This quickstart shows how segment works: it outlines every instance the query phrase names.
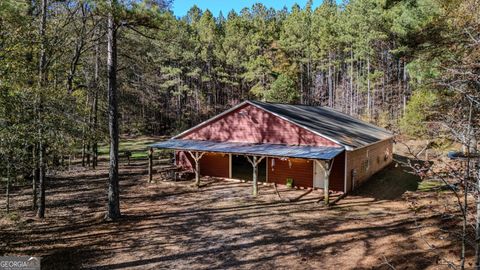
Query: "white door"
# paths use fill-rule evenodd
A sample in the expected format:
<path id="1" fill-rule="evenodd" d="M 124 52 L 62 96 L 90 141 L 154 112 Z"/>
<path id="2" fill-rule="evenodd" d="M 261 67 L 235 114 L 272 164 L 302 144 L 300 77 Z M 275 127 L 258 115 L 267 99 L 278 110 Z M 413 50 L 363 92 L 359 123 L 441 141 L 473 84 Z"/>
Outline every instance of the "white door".
<path id="1" fill-rule="evenodd" d="M 313 187 L 320 188 L 324 188 L 325 171 L 324 170 L 322 166 L 317 161 L 313 161 L 314 163 L 314 172 Z"/>

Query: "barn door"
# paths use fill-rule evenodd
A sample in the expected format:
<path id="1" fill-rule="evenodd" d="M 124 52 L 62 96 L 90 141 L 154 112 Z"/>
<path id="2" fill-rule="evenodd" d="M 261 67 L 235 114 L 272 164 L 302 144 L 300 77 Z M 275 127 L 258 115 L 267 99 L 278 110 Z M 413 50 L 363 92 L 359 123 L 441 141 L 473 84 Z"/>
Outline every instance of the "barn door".
<path id="1" fill-rule="evenodd" d="M 320 162 L 313 162 L 314 166 L 314 172 L 313 187 L 320 188 L 324 188 L 324 184 L 325 172 L 324 168 L 318 163 Z"/>

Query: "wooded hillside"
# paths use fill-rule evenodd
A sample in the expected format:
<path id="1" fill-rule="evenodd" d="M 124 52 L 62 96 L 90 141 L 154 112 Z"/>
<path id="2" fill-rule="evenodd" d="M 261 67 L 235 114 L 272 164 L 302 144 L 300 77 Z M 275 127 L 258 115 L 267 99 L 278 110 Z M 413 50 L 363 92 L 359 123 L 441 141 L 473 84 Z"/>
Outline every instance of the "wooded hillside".
<path id="1" fill-rule="evenodd" d="M 0 237 L 5 247 L 35 255 L 38 242 L 29 233 L 55 242 L 57 234 L 69 235 L 60 250 L 71 244 L 70 231 L 80 235 L 78 241 L 89 248 L 98 240 L 99 251 L 109 246 L 98 233 L 86 234 L 77 227 L 61 227 L 69 224 L 90 227 L 94 209 L 108 212 L 96 228 L 102 232 L 105 221 L 120 219 L 120 177 L 126 192 L 144 194 L 138 197 L 125 195 L 131 228 L 143 228 L 142 241 L 127 248 L 143 246 L 149 255 L 160 250 L 171 260 L 179 258 L 179 249 L 166 248 L 166 240 L 150 246 L 141 242 L 151 236 L 154 229 L 168 239 L 180 230 L 192 232 L 192 241 L 204 245 L 208 252 L 203 254 L 194 244 L 182 244 L 183 255 L 196 262 L 215 256 L 220 261 L 229 256 L 216 256 L 225 249 L 223 243 L 215 248 L 196 230 L 228 210 L 232 215 L 214 222 L 213 232 L 240 240 L 228 249 L 234 254 L 248 246 L 261 260 L 278 258 L 293 262 L 285 253 L 264 256 L 285 249 L 277 245 L 265 249 L 264 243 L 286 235 L 280 242 L 296 248 L 291 254 L 299 255 L 297 230 L 303 223 L 310 226 L 304 237 L 308 257 L 340 261 L 334 252 L 327 255 L 309 252 L 327 249 L 330 245 L 323 239 L 348 218 L 347 212 L 357 201 L 347 202 L 344 210 L 322 209 L 304 216 L 313 219 L 305 223 L 296 215 L 308 209 L 318 210 L 317 206 L 285 208 L 276 201 L 268 202 L 269 207 L 288 210 L 274 213 L 277 228 L 259 236 L 266 227 L 256 219 L 243 223 L 236 215 L 250 207 L 264 211 L 259 202 L 230 200 L 227 208 L 197 210 L 211 193 L 220 206 L 226 200 L 212 188 L 205 196 L 190 187 L 172 188 L 145 182 L 147 154 L 151 181 L 154 153 L 144 151 L 152 143 L 191 127 L 247 99 L 284 103 L 326 106 L 391 130 L 396 135 L 395 165 L 376 181 L 372 190 L 382 194 L 381 184 L 394 191 L 395 196 L 374 196 L 369 204 L 353 207 L 366 213 L 365 217 L 350 215 L 351 224 L 359 234 L 352 238 L 352 228 L 344 228 L 332 250 L 365 250 L 355 255 L 383 260 L 381 265 L 393 268 L 382 249 L 388 250 L 394 262 L 407 268 L 422 268 L 421 260 L 428 256 L 429 265 L 445 264 L 450 268 L 480 267 L 480 116 L 480 0 L 325 0 L 315 8 L 312 2 L 276 10 L 259 3 L 240 11 L 217 15 L 193 6 L 184 18 L 173 15 L 171 0 L 0 0 L 0 189 L 5 191 L 5 212 L 0 218 L 9 218 L 11 191 L 22 200 L 14 210 L 30 218 Z M 432 221 L 438 232 L 430 231 L 432 241 L 450 241 L 445 246 L 433 244 L 413 256 L 391 249 L 389 244 L 400 244 L 391 235 L 420 228 L 418 213 Z M 47 187 L 51 191 L 53 217 L 65 220 L 64 225 L 51 227 L 45 220 Z M 259 243 L 246 244 L 243 238 L 227 231 L 226 224 L 253 230 L 239 235 L 253 235 Z M 114 239 L 128 246 L 138 238 L 111 226 L 110 241 L 116 234 L 129 237 Z M 433 187 L 401 198 L 407 189 L 415 193 L 420 182 L 431 179 Z M 55 179 L 54 175 L 76 163 L 76 175 Z M 388 215 L 378 217 L 370 211 L 387 200 Z M 120 135 L 130 138 L 145 134 L 144 142 L 125 141 L 119 146 Z M 120 157 L 128 159 L 128 172 L 119 173 Z M 136 257 L 159 263 L 166 258 L 155 253 L 153 259 L 140 255 Z M 419 247 L 411 247 L 413 234 L 400 249 L 409 252 Z M 140 163 L 129 164 L 134 155 L 143 155 Z M 153 227 L 137 225 L 148 216 Z M 116 265 L 120 267 L 142 266 L 135 262 Z M 184 240 L 183 235 L 173 239 L 173 246 Z M 77 202 L 87 202 L 81 210 L 74 207 Z M 333 216 L 340 217 L 341 222 L 328 223 Z M 357 229 L 358 220 L 364 220 L 367 225 Z M 342 246 L 345 239 L 359 241 Z M 399 218 L 399 224 L 390 224 L 391 218 Z M 49 258 L 71 257 L 59 253 Z M 367 269 L 379 265 L 363 262 Z M 415 266 L 403 263 L 412 257 Z M 179 213 L 163 207 L 168 204 Z M 396 191 L 393 184 L 403 186 Z M 318 239 L 312 247 L 310 239 Z M 442 254 L 434 252 L 445 247 Z"/>
<path id="2" fill-rule="evenodd" d="M 56 169 L 75 153 L 82 153 L 82 163 L 95 166 L 99 143 L 107 143 L 107 131 L 110 135 L 111 177 L 116 178 L 115 161 L 118 157 L 118 134 L 139 134 L 170 135 L 202 121 L 246 99 L 328 106 L 398 132 L 424 137 L 433 130 L 456 130 L 454 137 L 465 142 L 465 135 L 457 131 L 465 127 L 466 116 L 470 107 L 469 135 L 476 134 L 478 104 L 480 43 L 478 0 L 354 0 L 339 4 L 333 1 L 325 1 L 315 9 L 310 1 L 303 7 L 296 5 L 290 9 L 272 10 L 260 4 L 224 15 L 214 16 L 210 11 L 192 7 L 185 17 L 177 18 L 169 10 L 171 1 L 55 1 L 51 0 L 23 1 L 5 0 L 0 2 L 0 147 L 2 176 L 9 179 L 21 176 L 39 178 L 40 200 L 43 195 L 43 179 L 45 168 Z"/>

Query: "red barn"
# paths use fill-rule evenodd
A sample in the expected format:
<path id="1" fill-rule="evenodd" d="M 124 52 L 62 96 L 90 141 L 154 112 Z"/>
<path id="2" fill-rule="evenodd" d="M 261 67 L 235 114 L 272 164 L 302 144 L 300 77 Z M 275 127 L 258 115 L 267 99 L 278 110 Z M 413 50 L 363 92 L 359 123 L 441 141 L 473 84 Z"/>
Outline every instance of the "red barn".
<path id="1" fill-rule="evenodd" d="M 329 108 L 312 106 L 266 103 L 257 101 L 246 101 L 166 141 L 154 145 L 154 147 L 176 149 L 176 163 L 186 170 L 198 171 L 199 175 L 229 178 L 254 179 L 254 194 L 257 180 L 272 183 L 284 184 L 288 181 L 293 181 L 294 186 L 320 188 L 347 193 L 365 181 L 372 175 L 388 165 L 392 160 L 393 134 L 386 130 Z"/>

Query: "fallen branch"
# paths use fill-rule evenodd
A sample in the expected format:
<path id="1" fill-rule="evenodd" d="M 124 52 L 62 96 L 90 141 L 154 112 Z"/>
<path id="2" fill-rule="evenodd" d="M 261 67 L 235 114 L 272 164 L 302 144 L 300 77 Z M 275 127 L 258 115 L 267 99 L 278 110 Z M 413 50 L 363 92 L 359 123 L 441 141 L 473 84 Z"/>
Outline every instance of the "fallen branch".
<path id="1" fill-rule="evenodd" d="M 390 269 L 394 270 L 396 269 L 387 259 L 383 254 L 382 256 L 384 261 L 383 265 L 387 265 Z"/>
<path id="2" fill-rule="evenodd" d="M 347 194 L 348 193 L 344 193 L 342 194 L 336 198 L 328 204 L 329 207 L 334 205 L 335 204 L 340 200 L 346 196 Z"/>
<path id="3" fill-rule="evenodd" d="M 273 183 L 274 188 L 275 192 L 281 201 L 282 199 L 283 201 L 283 199 L 280 194 L 277 188 L 277 184 L 275 183 Z"/>
<path id="4" fill-rule="evenodd" d="M 325 198 L 322 193 L 322 197 L 316 202 L 319 203 L 325 200 L 323 199 Z"/>
<path id="5" fill-rule="evenodd" d="M 308 189 L 306 192 L 300 195 L 293 199 L 289 199 L 290 202 L 295 202 L 299 200 L 303 197 L 312 192 L 313 189 Z"/>

